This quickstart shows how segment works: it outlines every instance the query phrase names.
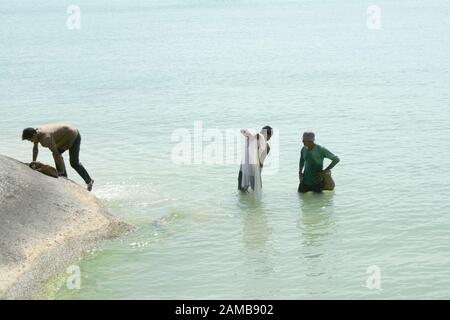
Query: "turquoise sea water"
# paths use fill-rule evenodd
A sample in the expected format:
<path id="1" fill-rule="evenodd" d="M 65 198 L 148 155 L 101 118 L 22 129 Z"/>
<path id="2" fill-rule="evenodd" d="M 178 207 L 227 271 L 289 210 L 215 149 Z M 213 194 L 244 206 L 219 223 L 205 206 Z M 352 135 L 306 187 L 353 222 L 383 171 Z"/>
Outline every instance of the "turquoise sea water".
<path id="1" fill-rule="evenodd" d="M 81 159 L 96 181 L 95 192 L 115 215 L 137 227 L 137 231 L 119 240 L 108 241 L 80 263 L 82 282 L 81 290 L 60 289 L 49 297 L 58 299 L 217 298 L 333 299 L 450 298 L 450 182 L 450 125 L 450 2 L 442 0 L 424 2 L 415 0 L 382 1 L 340 0 L 288 1 L 105 1 L 75 1 L 81 10 L 81 30 L 69 30 L 66 26 L 68 3 L 3 0 L 0 5 L 0 153 L 29 162 L 32 144 L 19 141 L 22 128 L 63 121 L 76 125 L 83 135 Z M 270 123 L 277 131 L 271 156 L 278 170 L 263 172 L 263 193 L 260 201 L 236 192 L 238 164 L 177 164 L 172 161 L 173 131 L 184 128 L 194 135 L 194 125 L 199 122 L 207 129 L 257 128 Z M 333 193 L 297 195 L 300 134 L 306 130 L 315 130 L 319 142 L 342 158 L 333 172 L 337 187 Z M 381 30 L 367 28 L 367 8 L 375 3 L 381 10 Z M 381 290 L 370 290 L 366 285 L 369 266 L 380 268 Z M 49 152 L 41 150 L 40 160 L 52 163 Z M 81 179 L 70 169 L 69 176 L 81 184 Z"/>

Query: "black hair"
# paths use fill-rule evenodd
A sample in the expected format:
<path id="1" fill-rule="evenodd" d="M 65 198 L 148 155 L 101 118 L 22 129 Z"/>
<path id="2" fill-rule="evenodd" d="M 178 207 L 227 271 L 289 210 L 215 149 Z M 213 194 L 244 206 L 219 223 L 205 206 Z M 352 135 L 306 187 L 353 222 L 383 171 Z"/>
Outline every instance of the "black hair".
<path id="1" fill-rule="evenodd" d="M 272 136 L 273 132 L 273 131 L 272 127 L 268 126 L 265 126 L 261 129 L 264 131 L 266 131 L 267 135 L 268 136 Z"/>
<path id="2" fill-rule="evenodd" d="M 31 140 L 33 136 L 33 135 L 37 133 L 36 129 L 32 128 L 27 128 L 23 130 L 22 136 L 22 140 Z"/>

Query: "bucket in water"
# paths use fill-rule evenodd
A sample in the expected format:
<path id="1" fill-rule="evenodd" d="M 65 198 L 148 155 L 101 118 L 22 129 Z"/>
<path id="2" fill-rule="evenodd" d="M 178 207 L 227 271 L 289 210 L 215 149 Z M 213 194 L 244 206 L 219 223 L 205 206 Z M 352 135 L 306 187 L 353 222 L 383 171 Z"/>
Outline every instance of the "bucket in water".
<path id="1" fill-rule="evenodd" d="M 324 188 L 323 190 L 331 191 L 334 190 L 335 186 L 335 183 L 331 175 L 331 172 L 326 172 L 324 176 Z"/>

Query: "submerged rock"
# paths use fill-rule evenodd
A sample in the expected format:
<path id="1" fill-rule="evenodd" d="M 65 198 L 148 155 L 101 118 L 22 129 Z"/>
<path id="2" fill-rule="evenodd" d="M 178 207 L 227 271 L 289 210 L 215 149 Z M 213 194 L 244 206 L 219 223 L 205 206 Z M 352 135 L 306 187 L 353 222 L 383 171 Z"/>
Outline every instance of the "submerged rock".
<path id="1" fill-rule="evenodd" d="M 41 292 L 48 279 L 59 272 L 64 272 L 69 265 L 77 260 L 85 250 L 94 247 L 98 240 L 114 237 L 131 230 L 131 226 L 118 220 L 108 213 L 97 198 L 82 187 L 71 181 L 63 178 L 55 179 L 33 170 L 21 162 L 0 155 L 0 299 L 30 298 Z"/>

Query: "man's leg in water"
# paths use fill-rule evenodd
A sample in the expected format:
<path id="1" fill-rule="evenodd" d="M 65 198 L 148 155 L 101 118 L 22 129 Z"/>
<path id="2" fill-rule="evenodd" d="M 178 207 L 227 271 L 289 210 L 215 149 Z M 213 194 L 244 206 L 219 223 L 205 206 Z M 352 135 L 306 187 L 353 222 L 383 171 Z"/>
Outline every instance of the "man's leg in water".
<path id="1" fill-rule="evenodd" d="M 247 189 L 243 189 L 242 186 L 242 180 L 243 176 L 242 169 L 242 165 L 241 165 L 238 177 L 238 190 L 245 192 L 248 191 L 248 187 Z M 250 185 L 252 189 L 253 191 L 255 187 L 255 177 L 253 176 L 251 176 L 249 177 L 250 181 Z"/>
<path id="2" fill-rule="evenodd" d="M 312 191 L 315 193 L 322 193 L 322 188 L 321 190 L 320 186 L 315 186 L 311 188 L 311 192 Z"/>
<path id="3" fill-rule="evenodd" d="M 310 191 L 312 191 L 316 193 L 322 193 L 324 185 L 324 182 L 320 183 L 319 185 L 311 186 L 307 185 L 303 182 L 301 182 L 299 186 L 298 191 L 300 193 L 306 193 Z"/>
<path id="4" fill-rule="evenodd" d="M 252 190 L 255 190 L 255 176 L 250 176 L 250 182 Z"/>
<path id="5" fill-rule="evenodd" d="M 73 145 L 69 150 L 70 156 L 70 163 L 73 169 L 77 171 L 78 174 L 82 177 L 86 184 L 90 185 L 93 181 L 84 167 L 80 162 L 79 160 L 79 156 L 81 140 L 81 136 L 79 135 L 77 139 L 75 141 Z"/>
<path id="6" fill-rule="evenodd" d="M 312 191 L 316 193 L 322 193 L 323 191 L 324 185 L 324 181 L 323 179 L 321 183 L 317 185 L 312 187 Z"/>
<path id="7" fill-rule="evenodd" d="M 311 191 L 309 187 L 302 181 L 299 186 L 298 191 L 300 193 L 308 193 L 306 192 Z"/>
<path id="8" fill-rule="evenodd" d="M 238 190 L 243 191 L 241 187 L 242 181 L 242 166 L 241 166 L 239 171 L 238 180 Z"/>

